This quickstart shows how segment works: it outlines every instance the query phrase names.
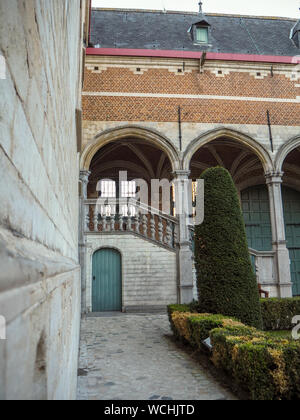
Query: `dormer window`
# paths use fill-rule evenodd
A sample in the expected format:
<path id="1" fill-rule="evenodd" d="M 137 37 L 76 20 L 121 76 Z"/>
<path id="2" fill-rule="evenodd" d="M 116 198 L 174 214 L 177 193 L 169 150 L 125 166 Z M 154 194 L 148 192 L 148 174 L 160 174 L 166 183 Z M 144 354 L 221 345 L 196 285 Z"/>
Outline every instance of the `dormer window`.
<path id="1" fill-rule="evenodd" d="M 193 42 L 198 44 L 205 45 L 209 44 L 209 37 L 210 39 L 209 32 L 210 24 L 208 23 L 206 19 L 203 18 L 203 19 L 199 21 L 199 20 L 194 23 L 190 28 L 189 31 L 188 31 Z"/>
<path id="2" fill-rule="evenodd" d="M 208 27 L 200 26 L 196 26 L 195 31 L 195 41 L 199 43 L 206 44 L 208 43 Z"/>
<path id="3" fill-rule="evenodd" d="M 290 37 L 294 43 L 299 49 L 300 47 L 300 20 L 299 20 L 296 25 L 292 28 Z"/>
<path id="4" fill-rule="evenodd" d="M 208 45 L 209 43 L 210 38 L 209 31 L 210 26 L 211 26 L 202 10 L 202 1 L 200 1 L 199 4 L 199 13 L 197 17 L 193 20 L 191 25 L 188 31 L 189 34 L 191 39 L 195 44 Z"/>

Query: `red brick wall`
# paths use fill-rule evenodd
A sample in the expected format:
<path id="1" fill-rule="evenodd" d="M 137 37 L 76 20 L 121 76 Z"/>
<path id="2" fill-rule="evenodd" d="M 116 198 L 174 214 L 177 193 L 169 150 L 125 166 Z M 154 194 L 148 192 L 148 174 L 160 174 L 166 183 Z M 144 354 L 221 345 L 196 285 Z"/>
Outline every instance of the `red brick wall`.
<path id="1" fill-rule="evenodd" d="M 272 125 L 300 126 L 300 104 L 294 103 L 285 103 L 224 100 L 196 99 L 145 98 L 125 97 L 101 97 L 83 96 L 83 119 L 94 121 L 152 121 L 173 122 L 178 120 L 178 106 L 182 105 L 182 117 L 184 122 L 195 122 L 233 124 L 259 124 L 263 125 L 267 124 L 266 110 L 270 111 Z M 86 69 L 84 92 L 115 92 L 208 95 L 295 99 L 300 93 L 300 88 L 296 88 L 294 83 L 283 75 L 268 76 L 263 79 L 256 79 L 247 72 L 232 72 L 224 77 L 217 77 L 208 70 L 201 74 L 196 71 L 182 75 L 177 75 L 165 69 L 149 69 L 143 74 L 135 75 L 130 69 L 122 68 L 110 68 L 97 74 Z"/>

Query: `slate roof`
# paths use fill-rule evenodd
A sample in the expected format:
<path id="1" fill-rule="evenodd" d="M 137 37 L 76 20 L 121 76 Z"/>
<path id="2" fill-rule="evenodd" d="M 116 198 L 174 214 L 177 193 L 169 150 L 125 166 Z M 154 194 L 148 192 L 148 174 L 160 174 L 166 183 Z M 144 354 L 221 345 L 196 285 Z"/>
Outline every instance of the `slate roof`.
<path id="1" fill-rule="evenodd" d="M 90 42 L 94 47 L 103 48 L 144 49 L 199 51 L 204 50 L 203 46 L 195 45 L 189 36 L 188 31 L 192 24 L 197 21 L 197 13 L 130 10 L 108 9 L 93 9 L 92 13 Z M 211 26 L 211 34 L 209 51 L 223 53 L 287 56 L 294 56 L 300 54 L 299 50 L 290 39 L 291 30 L 297 21 L 286 18 L 275 18 L 205 14 L 206 19 Z"/>

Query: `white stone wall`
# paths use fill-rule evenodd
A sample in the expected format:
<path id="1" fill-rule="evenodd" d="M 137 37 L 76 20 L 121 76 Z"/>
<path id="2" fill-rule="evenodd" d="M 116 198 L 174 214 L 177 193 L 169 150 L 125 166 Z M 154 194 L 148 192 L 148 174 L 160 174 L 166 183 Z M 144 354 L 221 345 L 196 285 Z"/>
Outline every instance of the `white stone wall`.
<path id="1" fill-rule="evenodd" d="M 151 242 L 130 234 L 98 235 L 87 235 L 87 251 L 86 258 L 87 276 L 86 305 L 88 313 L 92 311 L 92 259 L 93 255 L 98 249 L 105 248 L 113 248 L 118 250 L 122 256 L 122 290 L 123 300 L 122 305 L 125 310 L 135 308 L 160 307 L 177 302 L 177 283 L 176 252 L 170 251 Z"/>
<path id="2" fill-rule="evenodd" d="M 78 264 L 78 162 L 75 111 L 80 105 L 82 12 L 80 0 L 0 0 L 0 53 L 6 61 L 6 80 L 0 80 L 0 294 L 0 314 L 5 316 L 7 324 L 7 341 L 0 341 L 0 399 L 73 399 L 76 394 L 77 362 L 80 314 L 80 270 Z"/>

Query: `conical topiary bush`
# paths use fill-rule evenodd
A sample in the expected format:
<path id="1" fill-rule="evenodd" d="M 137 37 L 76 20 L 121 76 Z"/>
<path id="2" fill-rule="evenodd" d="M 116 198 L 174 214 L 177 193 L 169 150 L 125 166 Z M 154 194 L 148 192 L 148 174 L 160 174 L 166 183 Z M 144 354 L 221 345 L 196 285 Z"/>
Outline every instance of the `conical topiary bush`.
<path id="1" fill-rule="evenodd" d="M 204 223 L 195 229 L 195 257 L 197 272 L 199 303 L 203 312 L 232 316 L 251 326 L 262 328 L 262 321 L 258 288 L 249 253 L 243 216 L 236 188 L 228 171 L 220 166 L 206 170 L 201 177 L 205 183 L 205 218 Z"/>

